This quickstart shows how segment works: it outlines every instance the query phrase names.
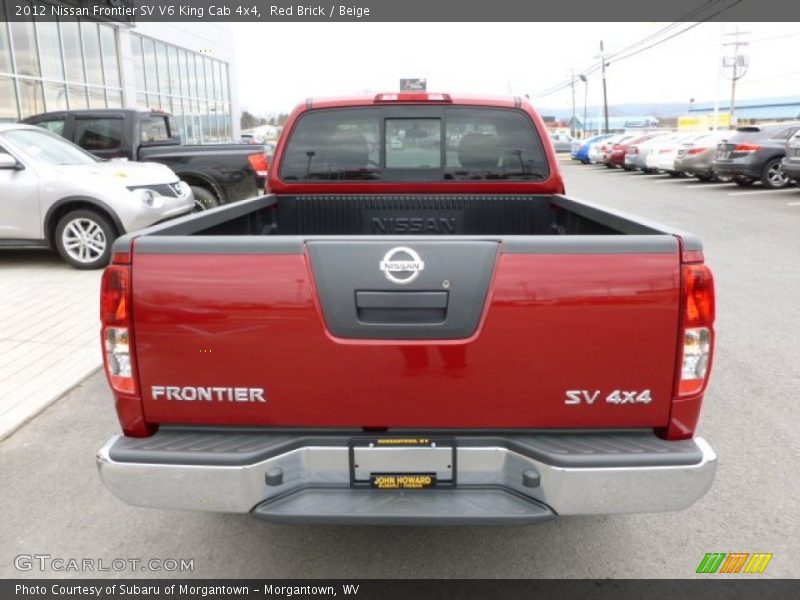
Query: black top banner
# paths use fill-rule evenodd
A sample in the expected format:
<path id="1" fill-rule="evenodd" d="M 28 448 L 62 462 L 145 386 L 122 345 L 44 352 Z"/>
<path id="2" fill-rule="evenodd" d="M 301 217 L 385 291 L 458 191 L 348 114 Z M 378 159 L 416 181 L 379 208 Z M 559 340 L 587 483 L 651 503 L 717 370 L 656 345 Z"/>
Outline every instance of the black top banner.
<path id="1" fill-rule="evenodd" d="M 347 0 L 343 1 L 315 0 L 0 0 L 6 4 L 6 19 L 10 21 L 31 20 L 49 20 L 77 18 L 134 22 L 140 21 L 187 22 L 209 21 L 246 22 L 327 22 L 344 21 L 381 22 L 596 22 L 751 21 L 800 21 L 800 3 L 793 0 L 572 0 L 565 2 L 550 0 Z"/>

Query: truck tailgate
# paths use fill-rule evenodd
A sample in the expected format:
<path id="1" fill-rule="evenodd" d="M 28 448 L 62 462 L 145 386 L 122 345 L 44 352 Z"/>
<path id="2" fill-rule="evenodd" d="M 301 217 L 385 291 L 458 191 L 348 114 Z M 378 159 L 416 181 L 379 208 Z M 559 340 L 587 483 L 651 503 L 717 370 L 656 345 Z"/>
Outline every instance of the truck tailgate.
<path id="1" fill-rule="evenodd" d="M 246 247 L 226 245 L 222 236 L 210 251 L 171 251 L 167 242 L 145 237 L 135 242 L 132 273 L 135 362 L 146 420 L 151 423 L 222 425 L 378 428 L 513 428 L 655 427 L 667 424 L 673 392 L 679 322 L 680 261 L 678 239 L 668 235 L 462 239 L 304 239 L 291 241 L 257 238 Z M 393 260 L 410 258 L 397 248 L 411 248 L 424 268 L 395 272 L 401 283 L 389 279 Z"/>

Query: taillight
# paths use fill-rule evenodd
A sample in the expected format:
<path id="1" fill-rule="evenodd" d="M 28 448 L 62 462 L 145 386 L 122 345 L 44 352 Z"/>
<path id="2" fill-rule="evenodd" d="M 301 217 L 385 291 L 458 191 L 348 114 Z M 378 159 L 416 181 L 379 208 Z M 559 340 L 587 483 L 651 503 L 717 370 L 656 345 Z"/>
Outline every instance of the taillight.
<path id="1" fill-rule="evenodd" d="M 130 267 L 117 265 L 112 265 L 107 268 L 103 275 L 101 291 L 101 316 L 105 371 L 113 391 L 132 394 L 136 391 L 130 355 L 129 309 L 128 304 Z"/>
<path id="2" fill-rule="evenodd" d="M 248 161 L 256 175 L 260 177 L 266 177 L 268 170 L 268 165 L 266 157 L 264 153 L 256 153 L 248 156 Z"/>
<path id="3" fill-rule="evenodd" d="M 761 147 L 757 144 L 742 143 L 735 146 L 734 151 L 737 152 L 753 152 L 758 151 Z"/>
<path id="4" fill-rule="evenodd" d="M 115 396 L 117 412 L 122 429 L 126 435 L 140 437 L 149 435 L 155 430 L 145 422 L 141 399 L 138 395 L 136 380 L 135 363 L 132 352 L 133 346 L 133 336 L 131 316 L 131 269 L 129 265 L 112 264 L 104 271 L 101 284 L 101 299 L 100 306 L 102 349 L 106 376 Z"/>
<path id="5" fill-rule="evenodd" d="M 715 301 L 713 277 L 709 268 L 701 264 L 685 264 L 683 268 L 681 330 L 676 393 L 673 399 L 669 423 L 664 433 L 666 439 L 684 439 L 692 437 L 698 420 L 702 401 L 702 395 L 708 382 L 713 352 L 714 337 Z"/>
<path id="6" fill-rule="evenodd" d="M 679 384 L 679 397 L 700 393 L 704 388 L 708 377 L 712 346 L 713 324 L 715 315 L 713 278 L 709 269 L 703 265 L 684 265 L 684 289 L 683 346 L 681 372 Z"/>
<path id="7" fill-rule="evenodd" d="M 685 152 L 689 155 L 696 155 L 701 153 L 707 150 L 707 148 L 697 147 L 692 147 L 694 148 L 690 148 Z"/>

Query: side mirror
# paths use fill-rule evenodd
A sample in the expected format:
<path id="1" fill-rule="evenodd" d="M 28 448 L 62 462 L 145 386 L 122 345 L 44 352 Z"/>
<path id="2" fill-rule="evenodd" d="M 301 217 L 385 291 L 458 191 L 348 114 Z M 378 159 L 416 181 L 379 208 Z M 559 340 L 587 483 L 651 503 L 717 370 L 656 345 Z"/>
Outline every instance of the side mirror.
<path id="1" fill-rule="evenodd" d="M 14 157 L 7 153 L 0 153 L 0 169 L 7 170 L 21 170 L 25 167 L 18 161 Z"/>

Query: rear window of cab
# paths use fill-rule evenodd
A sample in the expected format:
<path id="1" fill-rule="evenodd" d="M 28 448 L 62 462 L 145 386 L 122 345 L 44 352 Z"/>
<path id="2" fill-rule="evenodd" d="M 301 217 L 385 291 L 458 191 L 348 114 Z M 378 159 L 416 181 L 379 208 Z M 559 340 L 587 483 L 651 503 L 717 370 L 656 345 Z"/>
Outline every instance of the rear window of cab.
<path id="1" fill-rule="evenodd" d="M 454 181 L 477 180 L 543 180 L 549 176 L 548 164 L 542 143 L 530 118 L 522 110 L 462 107 L 415 108 L 408 106 L 403 108 L 370 108 L 314 110 L 304 113 L 294 125 L 284 153 L 280 169 L 281 180 L 289 182 L 330 181 Z"/>

